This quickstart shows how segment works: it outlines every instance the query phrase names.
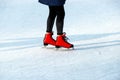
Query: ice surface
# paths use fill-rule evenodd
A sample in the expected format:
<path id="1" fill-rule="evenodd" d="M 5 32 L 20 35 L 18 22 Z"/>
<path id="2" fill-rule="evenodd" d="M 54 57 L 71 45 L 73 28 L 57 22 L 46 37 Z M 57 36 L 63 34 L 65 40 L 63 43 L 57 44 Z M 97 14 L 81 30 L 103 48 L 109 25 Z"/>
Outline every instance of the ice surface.
<path id="1" fill-rule="evenodd" d="M 120 5 L 120 1 L 118 0 L 67 0 L 65 7 L 66 13 L 65 24 L 64 31 L 67 32 L 69 38 L 71 43 L 75 44 L 75 50 L 63 49 L 56 50 L 53 46 L 48 46 L 47 48 L 43 48 L 42 42 L 46 27 L 46 21 L 48 13 L 48 7 L 41 4 L 39 4 L 37 0 L 0 0 L 0 80 L 120 80 Z M 56 36 L 56 30 L 54 26 L 54 39 Z"/>

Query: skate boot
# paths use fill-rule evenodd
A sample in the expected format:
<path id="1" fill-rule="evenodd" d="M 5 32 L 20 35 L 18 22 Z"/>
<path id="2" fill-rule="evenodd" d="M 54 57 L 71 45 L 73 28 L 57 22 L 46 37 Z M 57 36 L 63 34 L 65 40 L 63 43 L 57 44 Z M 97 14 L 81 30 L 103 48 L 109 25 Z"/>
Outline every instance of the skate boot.
<path id="1" fill-rule="evenodd" d="M 46 32 L 43 42 L 44 46 L 51 45 L 55 46 L 56 42 L 52 37 L 53 33 L 48 32 L 47 34 Z"/>
<path id="2" fill-rule="evenodd" d="M 56 48 L 64 47 L 65 48 L 69 48 L 67 49 L 72 48 L 74 47 L 73 44 L 72 44 L 68 42 L 67 41 L 68 38 L 67 38 L 65 33 L 61 34 L 63 35 L 58 35 L 57 37 L 56 44 Z"/>

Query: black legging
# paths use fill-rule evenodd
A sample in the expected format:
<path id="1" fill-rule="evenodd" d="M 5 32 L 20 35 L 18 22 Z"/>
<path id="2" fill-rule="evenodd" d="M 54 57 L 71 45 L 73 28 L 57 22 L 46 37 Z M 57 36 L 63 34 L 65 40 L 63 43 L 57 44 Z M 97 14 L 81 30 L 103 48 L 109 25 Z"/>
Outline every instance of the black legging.
<path id="1" fill-rule="evenodd" d="M 56 18 L 56 27 L 57 27 L 57 34 L 60 35 L 63 33 L 64 17 L 65 16 L 64 6 L 49 6 L 49 16 L 48 16 L 48 20 L 47 20 L 47 30 L 46 30 L 47 32 L 52 32 L 53 27 L 55 19 Z M 57 18 L 56 17 L 57 17 Z"/>

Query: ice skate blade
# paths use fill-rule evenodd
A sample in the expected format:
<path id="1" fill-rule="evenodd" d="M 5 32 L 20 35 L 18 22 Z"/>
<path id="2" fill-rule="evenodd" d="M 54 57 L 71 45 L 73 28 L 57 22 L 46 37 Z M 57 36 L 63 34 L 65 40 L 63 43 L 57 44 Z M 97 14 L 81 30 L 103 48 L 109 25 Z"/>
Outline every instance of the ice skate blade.
<path id="1" fill-rule="evenodd" d="M 60 46 L 55 46 L 55 48 L 60 48 Z"/>
<path id="2" fill-rule="evenodd" d="M 68 49 L 70 49 L 74 50 L 74 45 L 71 45 L 70 48 L 66 48 Z"/>
<path id="3" fill-rule="evenodd" d="M 74 47 L 70 47 L 72 48 L 68 48 L 68 50 L 74 50 Z"/>
<path id="4" fill-rule="evenodd" d="M 62 49 L 73 50 L 74 50 L 74 46 L 73 46 L 69 48 L 57 46 L 55 46 L 56 50 Z"/>
<path id="5" fill-rule="evenodd" d="M 43 43 L 43 44 L 45 47 L 49 45 L 47 43 Z"/>

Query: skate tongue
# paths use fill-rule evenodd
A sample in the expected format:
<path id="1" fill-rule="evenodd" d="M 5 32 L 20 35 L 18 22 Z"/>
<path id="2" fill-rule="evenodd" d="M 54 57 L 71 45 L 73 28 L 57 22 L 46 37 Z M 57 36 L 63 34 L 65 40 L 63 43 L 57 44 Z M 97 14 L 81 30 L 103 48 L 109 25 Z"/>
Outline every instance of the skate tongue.
<path id="1" fill-rule="evenodd" d="M 66 37 L 66 33 L 64 32 L 62 36 L 64 37 L 65 41 L 68 41 L 69 39 L 70 38 Z"/>
<path id="2" fill-rule="evenodd" d="M 66 36 L 66 34 L 67 33 L 63 32 L 62 36 Z"/>
<path id="3" fill-rule="evenodd" d="M 65 36 L 64 38 L 67 42 L 69 39 L 69 38 Z"/>

